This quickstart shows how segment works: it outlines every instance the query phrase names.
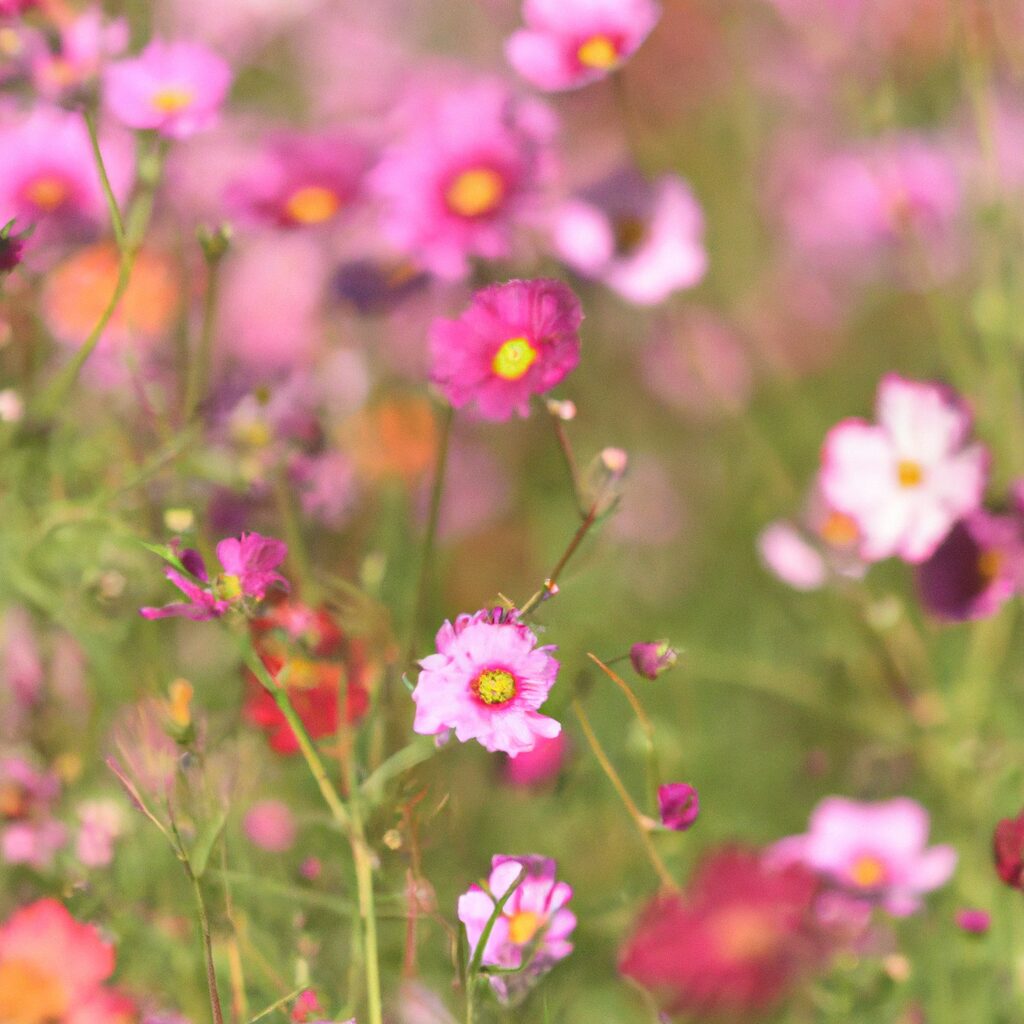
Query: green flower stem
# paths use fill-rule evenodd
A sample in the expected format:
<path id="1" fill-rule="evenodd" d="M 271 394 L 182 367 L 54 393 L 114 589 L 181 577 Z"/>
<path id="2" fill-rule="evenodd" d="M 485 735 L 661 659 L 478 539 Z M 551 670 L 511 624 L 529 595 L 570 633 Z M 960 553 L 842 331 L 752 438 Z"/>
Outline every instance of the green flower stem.
<path id="1" fill-rule="evenodd" d="M 220 271 L 226 249 L 206 250 L 207 284 L 204 300 L 203 315 L 198 347 L 189 361 L 184 404 L 184 418 L 186 423 L 191 421 L 207 392 L 212 362 L 212 356 L 221 278 Z"/>

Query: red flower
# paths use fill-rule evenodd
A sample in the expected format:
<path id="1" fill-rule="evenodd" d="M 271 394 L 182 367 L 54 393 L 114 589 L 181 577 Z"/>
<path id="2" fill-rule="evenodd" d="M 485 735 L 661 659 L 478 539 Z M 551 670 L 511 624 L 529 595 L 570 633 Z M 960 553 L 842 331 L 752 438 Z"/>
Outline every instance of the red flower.
<path id="1" fill-rule="evenodd" d="M 727 848 L 713 854 L 700 868 L 684 894 L 659 897 L 644 912 L 623 951 L 619 966 L 622 973 L 652 991 L 669 1012 L 741 1014 L 765 1009 L 781 1001 L 799 978 L 821 955 L 822 937 L 813 926 L 812 907 L 819 883 L 808 870 L 798 865 L 773 871 L 756 852 Z"/>
<path id="2" fill-rule="evenodd" d="M 266 668 L 275 679 L 287 663 L 288 669 L 285 682 L 292 705 L 312 738 L 316 739 L 335 734 L 339 724 L 339 697 L 344 688 L 346 722 L 357 722 L 369 707 L 368 668 L 362 646 L 346 636 L 325 608 L 313 609 L 294 601 L 280 600 L 270 608 L 266 616 L 253 621 L 252 630 L 255 646 Z M 248 694 L 244 709 L 245 720 L 267 732 L 271 748 L 282 755 L 298 752 L 298 741 L 271 696 L 250 671 L 246 671 Z"/>
<path id="3" fill-rule="evenodd" d="M 1014 888 L 1024 889 L 1024 810 L 1015 818 L 1002 819 L 998 823 L 993 834 L 993 851 L 996 869 L 1003 882 Z"/>

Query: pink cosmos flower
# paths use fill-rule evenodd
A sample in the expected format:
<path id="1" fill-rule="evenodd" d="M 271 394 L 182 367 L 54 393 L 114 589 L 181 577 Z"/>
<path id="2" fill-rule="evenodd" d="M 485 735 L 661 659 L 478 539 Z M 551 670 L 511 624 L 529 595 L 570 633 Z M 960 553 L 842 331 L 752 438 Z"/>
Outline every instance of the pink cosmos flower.
<path id="1" fill-rule="evenodd" d="M 317 135 L 283 131 L 269 139 L 262 154 L 244 174 L 229 186 L 227 196 L 230 205 L 258 221 L 285 228 L 310 227 L 333 222 L 358 198 L 370 157 L 367 149 L 346 136 L 327 134 Z"/>
<path id="2" fill-rule="evenodd" d="M 190 42 L 168 42 L 154 38 L 139 56 L 113 63 L 104 75 L 104 99 L 114 116 L 129 128 L 155 130 L 167 137 L 179 139 L 186 138 L 214 125 L 230 87 L 232 74 L 228 63 L 204 46 Z"/>
<path id="3" fill-rule="evenodd" d="M 835 509 L 851 517 L 862 533 L 860 555 L 871 562 L 895 555 L 916 564 L 930 557 L 956 521 L 979 508 L 987 476 L 988 454 L 982 445 L 967 443 L 972 421 L 969 411 L 961 399 L 942 385 L 907 380 L 891 374 L 881 380 L 876 403 L 877 426 L 855 418 L 840 422 L 825 438 L 820 483 L 825 500 Z"/>
<path id="4" fill-rule="evenodd" d="M 243 822 L 243 828 L 248 838 L 258 847 L 271 853 L 282 853 L 292 848 L 297 837 L 297 828 L 294 816 L 289 806 L 282 801 L 269 799 L 256 802 L 246 813 Z"/>
<path id="5" fill-rule="evenodd" d="M 490 984 L 501 1000 L 507 1003 L 521 996 L 538 978 L 571 953 L 573 946 L 568 940 L 576 924 L 576 917 L 566 906 L 572 895 L 572 889 L 567 883 L 556 881 L 556 865 L 554 860 L 535 855 L 513 856 L 497 855 L 492 858 L 492 868 L 486 889 L 474 884 L 458 901 L 458 916 L 466 928 L 470 957 L 474 954 L 497 902 L 508 892 L 524 868 L 525 875 L 505 904 L 484 947 L 481 963 L 502 968 L 525 968 L 521 973 L 490 977 Z"/>
<path id="6" fill-rule="evenodd" d="M 503 84 L 489 80 L 443 93 L 413 112 L 414 122 L 404 137 L 384 152 L 369 181 L 385 207 L 383 233 L 400 251 L 442 278 L 457 279 L 467 276 L 471 255 L 493 260 L 509 255 L 515 227 L 532 213 L 537 191 L 548 174 L 548 147 L 555 130 L 554 116 L 542 103 L 514 97 Z"/>
<path id="7" fill-rule="evenodd" d="M 772 848 L 772 857 L 782 863 L 801 863 L 822 875 L 832 884 L 863 899 L 878 902 L 894 916 L 908 916 L 920 908 L 922 895 L 944 885 L 952 875 L 957 861 L 956 851 L 949 845 L 926 847 L 929 827 L 929 815 L 920 804 L 908 797 L 875 803 L 862 803 L 841 797 L 829 797 L 818 804 L 811 816 L 808 833 L 783 839 Z"/>
<path id="8" fill-rule="evenodd" d="M 165 568 L 165 576 L 187 596 L 189 602 L 179 602 L 160 607 L 143 607 L 140 612 L 147 620 L 181 616 L 196 621 L 204 621 L 221 616 L 249 598 L 260 602 L 270 587 L 277 585 L 287 590 L 289 582 L 275 570 L 287 557 L 287 546 L 284 542 L 255 533 L 244 533 L 238 538 L 229 538 L 219 542 L 216 551 L 223 570 L 211 582 L 203 558 L 195 550 L 185 549 L 179 557 L 188 576 L 172 567 Z"/>
<path id="9" fill-rule="evenodd" d="M 7 757 L 0 760 L 0 856 L 7 864 L 26 864 L 40 871 L 50 868 L 57 851 L 64 845 L 67 835 L 65 827 L 53 818 L 53 809 L 60 795 L 60 781 L 54 773 L 38 770 L 22 757 Z"/>
<path id="10" fill-rule="evenodd" d="M 112 945 L 104 941 L 95 927 L 76 921 L 60 903 L 52 899 L 43 899 L 17 910 L 0 928 L 0 1020 L 18 1022 L 46 1021 L 55 1024 L 85 1024 L 114 1018 L 95 1015 L 94 1006 L 113 994 L 102 985 L 114 969 L 114 951 Z"/>
<path id="11" fill-rule="evenodd" d="M 664 175 L 650 183 L 632 170 L 617 173 L 558 208 L 553 215 L 552 240 L 557 255 L 580 274 L 600 280 L 626 300 L 639 305 L 657 305 L 674 292 L 695 286 L 704 276 L 707 267 L 703 212 L 688 185 L 676 175 Z"/>
<path id="12" fill-rule="evenodd" d="M 557 721 L 537 713 L 555 681 L 559 665 L 551 655 L 553 645 L 537 646 L 537 636 L 525 625 L 517 621 L 515 614 L 496 609 L 458 616 L 454 623 L 446 621 L 436 635 L 437 652 L 419 661 L 422 670 L 411 699 L 417 704 L 413 730 L 424 735 L 438 735 L 453 729 L 460 743 L 475 738 L 489 751 L 503 751 L 513 756 L 533 749 L 538 739 L 556 737 L 562 729 Z"/>
<path id="13" fill-rule="evenodd" d="M 584 316 L 578 299 L 566 285 L 554 280 L 541 279 L 493 285 L 476 293 L 469 308 L 457 319 L 437 318 L 430 327 L 429 337 L 433 366 L 430 378 L 456 409 L 472 403 L 483 419 L 505 421 L 515 412 L 527 417 L 530 397 L 548 392 L 576 367 L 580 354 L 579 326 Z"/>
<path id="14" fill-rule="evenodd" d="M 52 226 L 62 237 L 105 220 L 107 211 L 86 127 L 80 115 L 39 104 L 27 117 L 12 121 L 0 120 L 0 227 L 15 219 L 19 228 L 42 222 Z M 133 161 L 131 151 L 122 138 L 103 132 L 100 142 L 112 188 L 118 199 L 124 199 L 131 184 Z M 40 242 L 38 230 L 32 243 Z"/>
<path id="15" fill-rule="evenodd" d="M 524 0 L 523 15 L 526 27 L 515 32 L 506 42 L 506 54 L 514 69 L 530 82 L 541 89 L 556 91 L 576 88 L 599 80 L 615 70 L 636 51 L 659 20 L 661 13 L 660 5 L 653 0 Z"/>
<path id="16" fill-rule="evenodd" d="M 86 867 L 99 868 L 108 866 L 113 862 L 115 841 L 124 833 L 126 822 L 121 805 L 113 800 L 94 800 L 81 803 L 78 808 L 80 826 L 76 840 L 75 851 L 77 859 Z"/>
<path id="17" fill-rule="evenodd" d="M 926 609 L 939 618 L 953 622 L 984 618 L 994 614 L 1012 597 L 1024 588 L 1024 520 L 1018 515 L 995 515 L 980 508 L 955 525 L 929 558 L 918 566 L 916 578 L 918 592 Z"/>
<path id="18" fill-rule="evenodd" d="M 59 26 L 59 44 L 55 52 L 48 46 L 43 46 L 31 57 L 31 71 L 34 86 L 39 93 L 49 99 L 55 100 L 87 85 L 96 78 L 104 61 L 123 52 L 129 42 L 129 28 L 127 20 L 120 18 L 107 20 L 100 8 L 90 8 Z"/>

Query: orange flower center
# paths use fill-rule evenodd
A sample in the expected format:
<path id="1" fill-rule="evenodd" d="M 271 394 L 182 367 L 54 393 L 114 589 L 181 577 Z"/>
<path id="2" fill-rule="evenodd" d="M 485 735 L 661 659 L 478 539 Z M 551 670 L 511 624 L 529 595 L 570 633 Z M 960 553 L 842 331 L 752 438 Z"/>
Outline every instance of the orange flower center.
<path id="1" fill-rule="evenodd" d="M 516 680 L 512 673 L 504 669 L 486 669 L 472 682 L 472 689 L 485 704 L 490 705 L 507 704 L 516 694 Z"/>
<path id="2" fill-rule="evenodd" d="M 534 938 L 544 921 L 543 916 L 531 911 L 520 911 L 509 916 L 509 940 L 517 945 L 524 945 L 528 943 Z"/>
<path id="3" fill-rule="evenodd" d="M 836 511 L 831 511 L 819 529 L 820 536 L 829 544 L 838 547 L 843 547 L 853 544 L 858 539 L 859 531 L 855 522 L 851 517 Z"/>
<path id="4" fill-rule="evenodd" d="M 923 470 L 919 463 L 911 460 L 901 460 L 897 465 L 897 476 L 900 486 L 904 488 L 913 488 L 919 486 L 923 480 L 924 474 Z"/>
<path id="5" fill-rule="evenodd" d="M 768 914 L 752 908 L 740 906 L 726 909 L 716 915 L 711 923 L 711 930 L 720 954 L 726 959 L 735 962 L 755 961 L 771 954 L 777 946 L 779 938 L 778 927 Z"/>
<path id="6" fill-rule="evenodd" d="M 526 337 L 517 337 L 506 340 L 498 350 L 492 361 L 492 368 L 495 374 L 505 380 L 514 381 L 519 379 L 526 374 L 535 361 L 538 355 L 537 350 Z"/>
<path id="7" fill-rule="evenodd" d="M 153 106 L 162 113 L 167 114 L 177 113 L 191 105 L 194 99 L 194 93 L 189 89 L 178 86 L 167 86 L 154 93 L 151 101 Z"/>
<path id="8" fill-rule="evenodd" d="M 851 866 L 849 874 L 851 880 L 855 886 L 865 889 L 876 889 L 885 881 L 887 874 L 885 865 L 877 856 L 866 854 L 858 857 Z"/>
<path id="9" fill-rule="evenodd" d="M 44 175 L 30 182 L 25 188 L 23 194 L 25 199 L 42 212 L 52 213 L 64 203 L 68 197 L 69 191 L 67 184 L 62 178 L 54 175 Z"/>
<path id="10" fill-rule="evenodd" d="M 0 785 L 0 818 L 12 819 L 22 816 L 26 810 L 26 802 L 24 790 L 16 784 L 8 782 Z"/>
<path id="11" fill-rule="evenodd" d="M 618 62 L 619 56 L 617 47 L 611 38 L 603 34 L 597 34 L 584 41 L 577 49 L 577 57 L 580 63 L 586 67 L 605 70 L 611 68 Z"/>
<path id="12" fill-rule="evenodd" d="M 50 1024 L 63 1019 L 69 1008 L 69 999 L 59 977 L 44 970 L 28 960 L 13 959 L 0 964 L 0 1020 L 5 1024 Z"/>
<path id="13" fill-rule="evenodd" d="M 987 585 L 996 579 L 1002 570 L 1004 562 L 1004 556 L 1000 551 L 993 549 L 981 551 L 977 561 L 977 571 Z"/>
<path id="14" fill-rule="evenodd" d="M 321 186 L 305 186 L 297 190 L 290 196 L 285 205 L 285 210 L 289 218 L 296 223 L 308 225 L 321 223 L 328 220 L 336 214 L 341 204 L 338 195 L 331 189 Z"/>
<path id="15" fill-rule="evenodd" d="M 483 167 L 466 169 L 458 174 L 446 190 L 445 199 L 450 209 L 458 215 L 469 218 L 480 217 L 493 212 L 500 204 L 505 194 L 505 183 L 503 177 L 495 170 Z"/>

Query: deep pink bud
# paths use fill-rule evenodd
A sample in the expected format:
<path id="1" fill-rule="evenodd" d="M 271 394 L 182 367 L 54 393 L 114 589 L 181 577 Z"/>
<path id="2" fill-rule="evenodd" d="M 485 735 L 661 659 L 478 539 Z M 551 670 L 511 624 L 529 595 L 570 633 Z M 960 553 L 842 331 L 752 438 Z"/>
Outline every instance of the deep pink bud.
<path id="1" fill-rule="evenodd" d="M 630 660 L 635 671 L 645 678 L 653 680 L 676 663 L 678 652 L 666 641 L 636 643 L 630 648 Z"/>
<path id="2" fill-rule="evenodd" d="M 694 824 L 698 817 L 700 809 L 698 792 L 691 784 L 676 782 L 659 786 L 658 793 L 659 811 L 662 824 L 669 829 L 677 831 L 686 831 Z"/>
<path id="3" fill-rule="evenodd" d="M 972 908 L 962 908 L 957 911 L 955 917 L 957 925 L 964 931 L 971 934 L 984 934 L 989 930 L 991 919 L 989 912 L 982 909 Z"/>

